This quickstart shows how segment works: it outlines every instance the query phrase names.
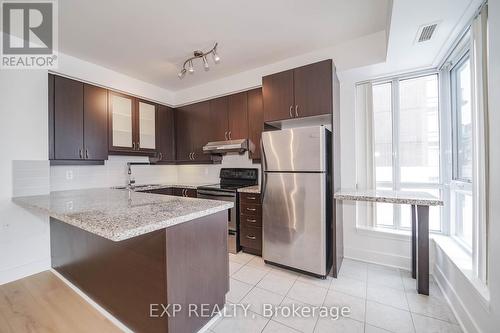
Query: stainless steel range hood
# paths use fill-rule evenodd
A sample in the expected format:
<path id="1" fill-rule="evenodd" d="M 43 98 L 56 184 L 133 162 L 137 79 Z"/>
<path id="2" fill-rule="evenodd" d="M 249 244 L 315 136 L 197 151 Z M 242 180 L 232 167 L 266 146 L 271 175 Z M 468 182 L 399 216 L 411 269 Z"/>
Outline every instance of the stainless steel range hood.
<path id="1" fill-rule="evenodd" d="M 215 154 L 219 155 L 224 154 L 230 152 L 235 152 L 242 153 L 248 150 L 252 152 L 254 151 L 254 144 L 250 140 L 246 139 L 240 139 L 238 140 L 231 140 L 212 142 L 207 143 L 203 148 L 203 152 L 209 154 Z"/>

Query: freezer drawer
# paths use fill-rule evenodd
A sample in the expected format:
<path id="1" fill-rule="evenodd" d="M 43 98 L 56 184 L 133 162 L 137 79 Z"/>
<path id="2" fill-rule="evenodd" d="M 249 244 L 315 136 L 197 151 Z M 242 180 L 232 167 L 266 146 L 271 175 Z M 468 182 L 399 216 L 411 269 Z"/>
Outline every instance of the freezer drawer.
<path id="1" fill-rule="evenodd" d="M 263 163 L 264 171 L 287 172 L 291 171 L 300 172 L 322 172 L 326 171 L 326 130 L 324 126 L 316 126 L 312 127 L 306 127 L 264 132 L 262 134 L 263 158 Z"/>
<path id="2" fill-rule="evenodd" d="M 326 201 L 325 197 L 326 185 L 326 173 L 265 173 L 262 220 L 263 228 L 263 258 L 268 261 L 291 267 L 319 275 L 326 275 L 326 224 Z"/>

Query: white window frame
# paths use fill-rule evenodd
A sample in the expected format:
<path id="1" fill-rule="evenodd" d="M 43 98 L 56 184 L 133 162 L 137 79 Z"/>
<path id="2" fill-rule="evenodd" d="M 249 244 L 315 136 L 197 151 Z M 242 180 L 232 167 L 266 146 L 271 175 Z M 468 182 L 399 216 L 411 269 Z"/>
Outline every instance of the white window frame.
<path id="1" fill-rule="evenodd" d="M 440 75 L 437 70 L 430 70 L 400 75 L 395 77 L 371 81 L 374 86 L 382 84 L 391 83 L 391 100 L 392 138 L 392 182 L 380 181 L 376 181 L 376 187 L 391 187 L 395 190 L 399 190 L 407 188 L 426 190 L 425 189 L 437 190 L 442 195 L 444 189 L 443 180 L 443 152 L 441 109 L 441 102 Z M 438 82 L 438 118 L 440 159 L 439 164 L 439 181 L 436 183 L 425 183 L 401 182 L 399 153 L 400 133 L 399 123 L 400 111 L 400 106 L 399 83 L 402 81 L 436 74 Z M 373 221 L 374 227 L 379 228 L 409 231 L 410 228 L 401 226 L 401 205 L 393 205 L 393 226 L 382 225 L 378 225 L 376 219 L 376 204 L 374 207 L 374 216 Z M 440 230 L 433 230 L 430 232 L 441 233 L 448 230 L 450 226 L 444 226 L 445 222 L 444 209 L 440 209 Z"/>

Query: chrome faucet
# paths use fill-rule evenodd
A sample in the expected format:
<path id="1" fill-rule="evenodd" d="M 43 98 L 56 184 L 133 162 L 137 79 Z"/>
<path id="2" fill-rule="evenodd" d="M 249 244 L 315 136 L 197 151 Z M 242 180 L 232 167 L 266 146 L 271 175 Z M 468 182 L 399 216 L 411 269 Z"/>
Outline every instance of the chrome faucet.
<path id="1" fill-rule="evenodd" d="M 127 171 L 128 177 L 127 188 L 130 189 L 134 189 L 136 181 L 135 180 L 132 176 L 131 166 L 134 165 L 150 165 L 153 163 L 147 162 L 127 162 Z"/>
<path id="2" fill-rule="evenodd" d="M 132 177 L 131 164 L 129 161 L 127 164 L 128 169 L 127 171 L 128 177 L 127 188 L 129 189 L 133 189 L 135 186 L 135 179 Z"/>

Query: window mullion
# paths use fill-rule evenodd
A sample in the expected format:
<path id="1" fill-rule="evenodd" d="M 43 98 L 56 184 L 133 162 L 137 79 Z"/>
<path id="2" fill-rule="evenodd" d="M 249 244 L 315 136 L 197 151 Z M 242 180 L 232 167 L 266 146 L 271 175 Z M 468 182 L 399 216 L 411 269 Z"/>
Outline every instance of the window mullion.
<path id="1" fill-rule="evenodd" d="M 401 186 L 400 181 L 401 181 L 400 162 L 399 145 L 400 147 L 400 130 L 399 126 L 400 114 L 400 106 L 399 83 L 399 79 L 394 79 L 392 82 L 392 133 L 393 137 L 392 148 L 392 159 L 393 165 L 392 169 L 393 185 L 393 190 L 400 190 Z M 400 229 L 401 225 L 401 210 L 399 205 L 394 205 L 393 216 L 395 228 Z"/>

